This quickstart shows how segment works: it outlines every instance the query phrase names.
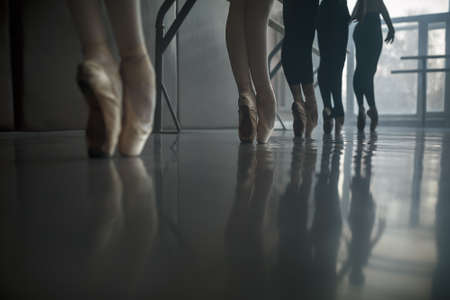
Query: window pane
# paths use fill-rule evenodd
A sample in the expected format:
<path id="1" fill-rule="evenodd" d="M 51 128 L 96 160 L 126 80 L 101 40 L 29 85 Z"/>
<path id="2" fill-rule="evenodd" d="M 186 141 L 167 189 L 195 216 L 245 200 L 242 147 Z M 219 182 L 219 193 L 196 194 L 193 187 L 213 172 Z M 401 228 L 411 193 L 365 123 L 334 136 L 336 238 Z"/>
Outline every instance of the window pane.
<path id="1" fill-rule="evenodd" d="M 445 73 L 427 73 L 427 112 L 440 112 L 444 111 L 445 87 Z M 429 24 L 428 45 L 428 55 L 441 55 L 445 54 L 445 23 L 436 23 L 432 24 Z M 445 59 L 430 59 L 427 64 L 429 68 L 445 68 Z"/>
<path id="2" fill-rule="evenodd" d="M 405 56 L 418 55 L 418 27 L 417 23 L 397 24 L 396 42 L 391 45 L 384 45 L 377 72 L 375 79 L 375 92 L 378 110 L 382 114 L 396 115 L 403 114 L 416 114 L 417 102 L 417 88 L 418 76 L 416 73 L 406 74 L 391 74 L 392 70 L 416 69 L 418 64 L 416 60 L 401 60 L 400 57 Z M 384 26 L 384 37 L 388 31 Z"/>
<path id="3" fill-rule="evenodd" d="M 388 0 L 384 0 L 384 4 L 385 3 L 392 17 L 396 17 L 418 15 L 425 14 L 438 13 L 449 12 L 449 0 Z M 348 5 L 351 10 L 354 6 L 356 4 L 357 0 L 348 0 Z"/>

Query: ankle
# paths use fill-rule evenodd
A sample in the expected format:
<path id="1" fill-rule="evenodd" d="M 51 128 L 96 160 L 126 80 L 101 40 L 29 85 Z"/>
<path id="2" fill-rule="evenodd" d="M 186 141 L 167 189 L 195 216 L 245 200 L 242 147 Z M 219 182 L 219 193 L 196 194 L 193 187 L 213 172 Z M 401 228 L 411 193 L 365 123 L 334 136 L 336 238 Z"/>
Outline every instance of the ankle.
<path id="1" fill-rule="evenodd" d="M 96 44 L 88 45 L 82 48 L 82 52 L 84 60 L 89 60 L 97 62 L 101 64 L 117 64 L 116 60 L 110 50 L 110 49 L 107 44 L 99 43 L 101 44 Z"/>
<path id="2" fill-rule="evenodd" d="M 150 80 L 152 83 L 155 79 L 155 74 L 153 66 L 148 56 L 145 55 L 129 57 L 125 59 L 122 58 L 120 65 L 120 71 L 124 82 L 134 81 L 137 82 Z"/>
<path id="3" fill-rule="evenodd" d="M 294 104 L 298 104 L 303 107 L 305 106 L 305 101 L 304 103 L 303 99 L 294 99 Z"/>
<path id="4" fill-rule="evenodd" d="M 132 60 L 130 61 L 145 59 L 149 59 L 148 53 L 146 48 L 144 47 L 138 47 L 136 48 L 122 49 L 120 50 L 120 54 L 121 60 L 122 62 Z"/>
<path id="5" fill-rule="evenodd" d="M 239 89 L 239 99 L 252 99 L 252 101 L 255 97 L 255 93 L 248 89 Z"/>

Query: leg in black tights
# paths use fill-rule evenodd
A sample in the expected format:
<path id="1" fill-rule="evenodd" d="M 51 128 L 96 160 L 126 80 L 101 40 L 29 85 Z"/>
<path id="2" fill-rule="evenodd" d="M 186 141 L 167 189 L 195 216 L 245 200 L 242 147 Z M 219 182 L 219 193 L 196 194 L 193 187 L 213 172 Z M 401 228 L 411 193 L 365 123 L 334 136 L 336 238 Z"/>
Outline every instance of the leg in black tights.
<path id="1" fill-rule="evenodd" d="M 283 14 L 285 29 L 285 36 L 283 41 L 282 54 L 282 64 L 288 82 L 290 86 L 304 84 L 313 84 L 312 46 L 315 33 L 315 23 L 318 5 L 318 0 L 306 0 L 302 1 L 294 0 L 284 0 Z"/>
<path id="2" fill-rule="evenodd" d="M 356 47 L 356 57 L 357 65 L 354 76 L 354 89 L 360 110 L 364 111 L 364 96 L 366 97 L 368 105 L 372 109 L 376 109 L 374 90 L 374 78 L 382 48 L 382 36 L 380 20 L 378 13 L 369 13 L 362 22 L 359 23 L 355 29 L 354 35 L 354 39 Z"/>
<path id="3" fill-rule="evenodd" d="M 294 0 L 284 0 L 283 13 L 285 29 L 285 36 L 283 41 L 282 54 L 282 63 L 284 72 L 294 98 L 294 102 L 292 106 L 292 110 L 294 121 L 294 128 L 295 136 L 301 137 L 304 131 L 307 137 L 310 136 L 313 129 L 317 124 L 317 109 L 313 84 L 314 79 L 313 75 L 312 48 L 315 32 L 315 22 L 318 5 L 318 0 L 306 0 L 302 1 Z"/>
<path id="4" fill-rule="evenodd" d="M 332 117 L 339 119 L 339 123 L 336 129 L 338 132 L 343 124 L 344 112 L 342 101 L 342 73 L 345 62 L 348 39 L 348 25 L 349 15 L 346 3 L 328 0 L 324 0 L 321 5 L 319 11 L 319 17 L 318 34 L 321 59 L 318 76 L 320 89 L 324 106 L 324 131 L 327 133 L 331 132 L 332 126 Z"/>
<path id="5" fill-rule="evenodd" d="M 371 127 L 372 132 L 376 128 L 378 121 L 378 113 L 376 108 L 374 88 L 374 78 L 382 48 L 382 34 L 379 13 L 368 13 L 365 17 L 355 28 L 354 37 L 356 52 L 357 67 L 354 76 L 354 90 L 356 95 L 359 108 L 358 123 L 358 129 L 363 130 L 365 126 L 364 95 L 366 97 L 369 108 L 367 113 L 372 120 Z"/>

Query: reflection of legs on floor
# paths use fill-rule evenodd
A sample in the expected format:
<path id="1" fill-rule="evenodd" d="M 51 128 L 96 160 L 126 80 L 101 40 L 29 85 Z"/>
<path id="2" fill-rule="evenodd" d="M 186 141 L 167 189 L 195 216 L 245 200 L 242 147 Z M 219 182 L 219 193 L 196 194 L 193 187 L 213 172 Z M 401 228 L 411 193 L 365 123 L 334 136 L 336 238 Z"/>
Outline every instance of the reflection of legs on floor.
<path id="1" fill-rule="evenodd" d="M 316 271 L 316 282 L 319 282 L 320 288 L 315 285 L 315 299 L 333 299 L 336 293 L 337 281 L 336 267 L 342 229 L 342 222 L 338 186 L 340 170 L 340 160 L 342 153 L 342 144 L 334 144 L 330 141 L 324 141 L 322 152 L 321 164 L 319 177 L 315 189 L 315 211 L 314 218 L 311 230 L 312 238 L 312 246 L 314 250 L 313 266 Z M 330 166 L 330 157 L 331 159 L 331 169 Z"/>
<path id="2" fill-rule="evenodd" d="M 123 229 L 123 218 L 124 216 L 122 199 L 123 195 L 123 185 L 115 163 L 111 161 L 107 163 L 104 167 L 89 167 L 88 180 L 89 193 L 88 197 L 93 199 L 94 211 L 96 210 L 103 215 L 99 220 L 96 241 L 96 245 L 94 248 L 94 256 L 99 255 L 109 247 L 117 234 L 117 233 Z M 96 196 L 100 189 L 107 191 L 106 195 L 98 199 Z"/>
<path id="3" fill-rule="evenodd" d="M 450 223 L 450 203 L 449 199 L 450 191 L 450 186 L 448 183 L 448 179 L 450 176 L 450 168 L 443 167 L 440 172 L 440 180 L 439 185 L 438 200 L 436 204 L 436 235 L 437 257 L 437 265 L 433 274 L 432 295 L 432 300 L 443 300 L 448 298 L 450 294 L 450 288 L 448 284 L 448 279 L 450 275 Z M 450 140 L 446 140 L 442 148 L 440 166 L 446 166 L 450 165 L 450 148 L 449 144 Z"/>
<path id="4" fill-rule="evenodd" d="M 93 294 L 105 295 L 132 295 L 136 293 L 137 283 L 142 275 L 144 263 L 151 254 L 158 227 L 158 220 L 153 183 L 153 179 L 140 159 L 121 160 L 118 169 L 112 161 L 109 166 L 110 176 L 106 176 L 102 171 L 103 178 L 98 176 L 94 168 L 89 179 L 93 199 L 99 202 L 104 202 L 110 214 L 99 226 L 99 234 L 97 243 L 89 263 L 89 275 L 86 279 L 89 292 Z M 111 191 L 111 199 L 104 198 L 96 200 L 95 194 L 99 187 L 109 187 Z M 122 274 L 127 274 L 125 279 Z"/>
<path id="5" fill-rule="evenodd" d="M 141 14 L 141 0 L 135 0 L 127 1 L 107 0 L 105 2 L 107 6 L 111 23 L 113 28 L 114 34 L 122 61 L 120 68 L 123 83 L 124 119 L 124 123 L 120 137 L 119 146 L 119 150 L 123 155 L 134 156 L 140 154 L 152 130 L 155 105 L 155 76 L 152 63 L 149 58 L 145 43 L 143 32 Z"/>
<path id="6" fill-rule="evenodd" d="M 309 202 L 316 161 L 316 150 L 308 143 L 296 142 L 293 149 L 289 182 L 284 193 L 281 198 L 278 209 L 279 247 L 278 258 L 280 273 L 280 299 L 298 299 L 309 294 L 312 275 L 314 271 L 311 267 L 312 253 L 308 223 Z"/>
<path id="7" fill-rule="evenodd" d="M 257 227 L 256 231 L 258 231 L 262 238 L 264 235 L 263 231 L 266 221 L 266 216 L 271 195 L 274 178 L 274 159 L 272 150 L 263 145 L 257 147 L 256 153 L 257 167 L 256 165 L 255 187 L 255 191 L 253 194 L 250 206 L 251 211 L 255 218 L 255 224 Z"/>
<path id="8" fill-rule="evenodd" d="M 270 149 L 260 145 L 256 150 L 252 145 L 240 145 L 235 200 L 228 221 L 225 234 L 225 245 L 230 267 L 228 281 L 229 299 L 248 299 L 264 293 L 261 287 L 265 278 L 265 249 L 269 235 L 267 230 L 268 216 L 270 215 L 269 206 L 272 190 L 274 171 L 273 155 Z"/>

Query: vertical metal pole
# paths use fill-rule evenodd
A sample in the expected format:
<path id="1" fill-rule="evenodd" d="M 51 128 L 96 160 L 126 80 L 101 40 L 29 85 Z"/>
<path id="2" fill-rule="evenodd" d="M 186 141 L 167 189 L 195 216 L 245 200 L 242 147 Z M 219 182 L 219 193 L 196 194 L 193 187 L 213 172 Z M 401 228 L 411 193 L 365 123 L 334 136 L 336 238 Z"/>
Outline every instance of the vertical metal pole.
<path id="1" fill-rule="evenodd" d="M 419 117 L 421 121 L 422 126 L 425 127 L 426 121 L 427 99 L 427 75 L 426 71 L 427 65 L 427 59 L 420 59 L 418 62 L 418 69 L 421 70 L 418 74 L 418 95 L 417 112 Z M 421 21 L 419 24 L 419 34 L 418 39 L 419 43 L 418 48 L 418 56 L 426 56 L 428 52 L 428 23 Z"/>
<path id="2" fill-rule="evenodd" d="M 177 82 L 176 87 L 177 87 L 176 94 L 176 100 L 177 98 L 176 105 L 176 116 L 179 122 L 181 123 L 181 114 L 180 87 L 181 87 L 180 80 L 180 69 L 181 71 L 180 62 L 180 56 L 181 58 L 180 51 L 180 37 L 177 33 L 176 37 L 176 78 Z M 177 16 L 180 11 L 181 3 L 180 5 L 180 0 L 175 1 L 176 8 L 176 12 Z"/>
<path id="3" fill-rule="evenodd" d="M 162 100 L 162 87 L 163 65 L 163 51 L 162 46 L 163 48 L 164 34 L 164 28 L 163 24 L 156 24 L 156 40 L 155 62 L 156 84 L 156 104 L 155 113 L 154 132 L 161 132 L 163 129 Z"/>
<path id="4" fill-rule="evenodd" d="M 409 219 L 409 226 L 412 228 L 417 228 L 420 224 L 421 193 L 422 192 L 421 185 L 423 177 L 424 165 L 424 155 L 425 143 L 424 132 L 417 132 L 416 135 L 415 142 L 414 165 L 413 175 L 412 194 L 410 210 Z"/>
<path id="5" fill-rule="evenodd" d="M 419 73 L 417 91 L 418 100 L 417 105 L 417 114 L 418 114 L 422 124 L 422 127 L 425 127 L 426 120 L 427 104 L 427 74 L 425 70 L 427 69 L 427 59 L 419 59 L 418 62 Z M 428 23 L 421 21 L 419 24 L 419 56 L 426 56 L 428 53 Z"/>
<path id="6" fill-rule="evenodd" d="M 445 89 L 444 108 L 445 118 L 447 121 L 447 126 L 450 126 L 450 119 L 449 121 L 450 115 L 450 77 L 449 73 L 445 72 Z M 450 16 L 446 19 L 445 26 L 445 47 L 446 55 L 450 55 L 450 30 L 449 26 L 450 22 Z M 450 68 L 450 59 L 446 57 L 445 62 L 445 66 L 446 68 Z"/>
<path id="7" fill-rule="evenodd" d="M 349 40 L 348 45 L 349 53 L 347 57 L 347 82 L 346 109 L 349 120 L 355 120 L 354 111 L 354 100 L 353 83 L 353 79 L 355 67 L 355 48 L 352 37 L 353 37 L 353 33 L 355 28 L 355 23 L 351 23 L 349 30 Z"/>

